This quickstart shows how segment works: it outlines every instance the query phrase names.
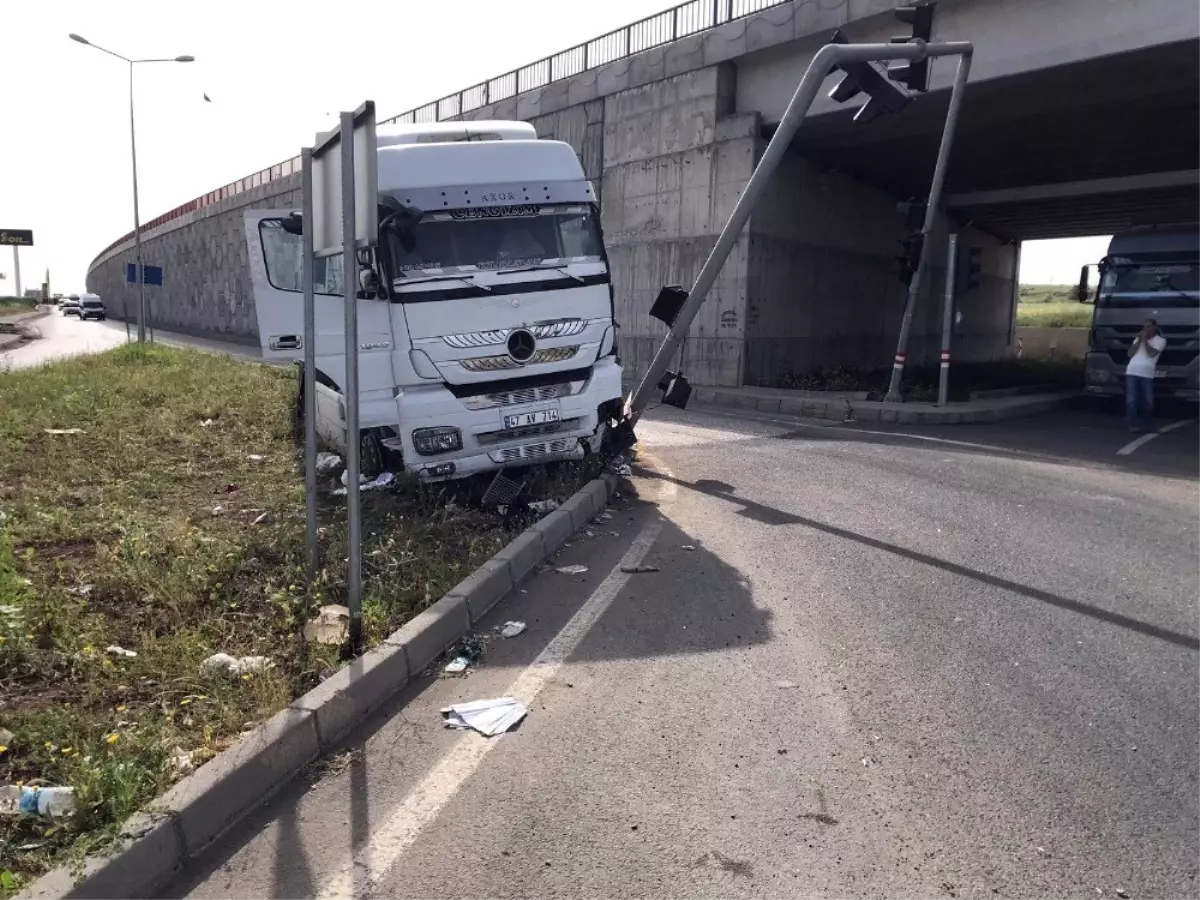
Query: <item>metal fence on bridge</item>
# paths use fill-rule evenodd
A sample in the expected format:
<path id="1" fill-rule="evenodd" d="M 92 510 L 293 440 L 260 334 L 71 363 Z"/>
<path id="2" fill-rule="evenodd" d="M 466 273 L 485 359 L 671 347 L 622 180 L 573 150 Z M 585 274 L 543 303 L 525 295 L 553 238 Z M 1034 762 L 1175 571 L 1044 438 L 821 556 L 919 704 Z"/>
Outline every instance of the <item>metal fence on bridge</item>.
<path id="1" fill-rule="evenodd" d="M 386 120 L 382 123 L 424 123 L 453 118 L 471 111 L 691 35 L 701 33 L 772 7 L 783 5 L 792 0 L 691 0 L 504 74 Z M 143 224 L 141 230 L 143 234 L 170 221 L 218 202 L 299 172 L 300 157 L 296 156 L 209 192 Z M 98 255 L 98 259 L 135 236 L 132 231 L 110 244 Z"/>

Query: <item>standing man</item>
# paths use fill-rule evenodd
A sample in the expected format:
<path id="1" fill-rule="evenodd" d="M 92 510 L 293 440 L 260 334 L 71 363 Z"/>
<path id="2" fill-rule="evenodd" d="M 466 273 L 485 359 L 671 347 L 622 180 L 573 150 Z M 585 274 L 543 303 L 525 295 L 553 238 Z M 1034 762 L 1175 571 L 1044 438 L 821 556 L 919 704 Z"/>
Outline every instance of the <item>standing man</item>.
<path id="1" fill-rule="evenodd" d="M 1156 360 L 1167 343 L 1160 333 L 1156 320 L 1151 318 L 1146 320 L 1141 330 L 1131 345 L 1129 361 L 1126 370 L 1125 394 L 1127 423 L 1130 430 L 1137 432 L 1152 430 L 1153 394 Z"/>

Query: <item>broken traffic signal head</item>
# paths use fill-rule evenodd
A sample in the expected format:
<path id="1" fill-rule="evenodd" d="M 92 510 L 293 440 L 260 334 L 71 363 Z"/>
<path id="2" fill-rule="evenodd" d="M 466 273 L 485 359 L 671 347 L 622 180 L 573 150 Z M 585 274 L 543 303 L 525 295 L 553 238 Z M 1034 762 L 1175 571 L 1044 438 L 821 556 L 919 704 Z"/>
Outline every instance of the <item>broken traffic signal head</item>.
<path id="1" fill-rule="evenodd" d="M 868 100 L 856 113 L 854 120 L 867 123 L 886 113 L 899 113 L 912 100 L 909 96 L 888 82 L 872 64 L 865 62 L 843 63 L 838 66 L 846 74 L 828 96 L 837 103 L 845 103 L 861 93 L 868 94 Z M 831 39 L 832 43 L 847 44 L 848 40 L 841 30 L 837 28 Z"/>
<path id="2" fill-rule="evenodd" d="M 917 40 L 929 42 L 931 38 L 934 14 L 936 3 L 930 2 L 914 5 L 903 6 L 895 9 L 895 15 L 902 23 L 911 25 L 912 31 L 911 36 L 892 37 L 891 43 L 909 43 Z M 929 70 L 929 59 L 911 60 L 889 66 L 887 72 L 890 79 L 903 83 L 913 92 L 924 92 L 928 90 Z"/>

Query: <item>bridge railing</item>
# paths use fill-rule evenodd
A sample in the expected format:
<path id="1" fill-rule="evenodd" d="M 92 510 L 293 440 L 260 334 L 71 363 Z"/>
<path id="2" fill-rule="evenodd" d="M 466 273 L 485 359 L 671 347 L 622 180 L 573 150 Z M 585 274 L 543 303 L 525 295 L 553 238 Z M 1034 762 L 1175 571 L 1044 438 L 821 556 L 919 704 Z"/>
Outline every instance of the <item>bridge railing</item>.
<path id="1" fill-rule="evenodd" d="M 389 119 L 383 122 L 407 124 L 442 121 L 607 64 L 740 19 L 792 0 L 689 0 L 671 8 Z M 209 192 L 141 225 L 142 234 L 179 217 L 298 172 L 301 158 L 296 156 Z M 95 259 L 102 257 L 134 236 L 132 230 L 105 248 Z"/>

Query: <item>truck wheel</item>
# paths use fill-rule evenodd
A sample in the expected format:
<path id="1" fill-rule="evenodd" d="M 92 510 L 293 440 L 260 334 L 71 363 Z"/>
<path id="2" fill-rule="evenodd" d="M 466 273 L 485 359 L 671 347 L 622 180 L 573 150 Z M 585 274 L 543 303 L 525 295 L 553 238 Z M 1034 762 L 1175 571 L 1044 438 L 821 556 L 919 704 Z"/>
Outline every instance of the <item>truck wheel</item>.
<path id="1" fill-rule="evenodd" d="M 386 451 L 381 442 L 381 437 L 377 429 L 368 429 L 360 432 L 360 474 L 373 478 L 385 471 L 387 463 Z"/>

